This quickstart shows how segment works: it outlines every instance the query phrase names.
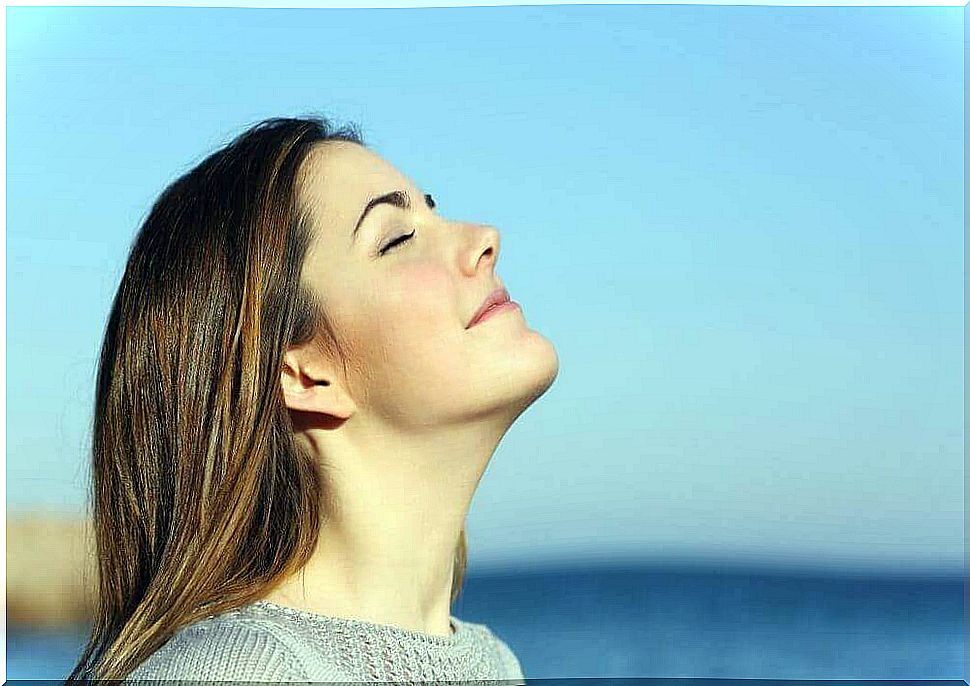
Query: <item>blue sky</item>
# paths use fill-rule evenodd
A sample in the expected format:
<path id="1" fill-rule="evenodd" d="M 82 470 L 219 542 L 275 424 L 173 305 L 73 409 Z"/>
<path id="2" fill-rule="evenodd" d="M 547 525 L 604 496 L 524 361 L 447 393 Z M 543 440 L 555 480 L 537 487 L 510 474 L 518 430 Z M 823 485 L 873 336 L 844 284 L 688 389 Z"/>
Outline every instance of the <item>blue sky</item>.
<path id="1" fill-rule="evenodd" d="M 706 558 L 845 567 L 955 569 L 963 555 L 963 8 L 574 5 L 388 9 L 7 8 L 7 507 L 80 510 L 85 494 L 95 360 L 107 312 L 133 234 L 163 186 L 251 124 L 270 116 L 320 114 L 360 124 L 368 144 L 433 194 L 443 215 L 497 225 L 504 237 L 498 272 L 531 325 L 555 342 L 561 371 L 553 388 L 519 420 L 502 442 L 472 504 L 468 525 L 472 565 L 587 558 Z"/>

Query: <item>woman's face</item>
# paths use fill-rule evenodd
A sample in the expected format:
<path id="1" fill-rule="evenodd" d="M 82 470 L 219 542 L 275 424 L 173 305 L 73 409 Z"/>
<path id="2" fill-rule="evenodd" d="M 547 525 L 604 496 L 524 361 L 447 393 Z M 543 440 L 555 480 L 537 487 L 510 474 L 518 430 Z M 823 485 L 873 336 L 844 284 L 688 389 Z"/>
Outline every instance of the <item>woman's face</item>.
<path id="1" fill-rule="evenodd" d="M 308 159 L 302 197 L 311 207 L 315 236 L 301 278 L 316 293 L 328 315 L 345 354 L 346 369 L 337 363 L 339 379 L 361 413 L 377 423 L 405 431 L 498 417 L 512 421 L 549 387 L 558 373 L 558 356 L 550 341 L 528 327 L 523 311 L 510 307 L 473 326 L 465 328 L 488 295 L 504 285 L 495 269 L 500 250 L 499 231 L 489 226 L 445 219 L 431 207 L 424 190 L 371 150 L 353 143 L 330 142 L 318 145 Z M 364 212 L 370 201 L 393 192 L 409 199 L 408 209 L 383 201 Z"/>

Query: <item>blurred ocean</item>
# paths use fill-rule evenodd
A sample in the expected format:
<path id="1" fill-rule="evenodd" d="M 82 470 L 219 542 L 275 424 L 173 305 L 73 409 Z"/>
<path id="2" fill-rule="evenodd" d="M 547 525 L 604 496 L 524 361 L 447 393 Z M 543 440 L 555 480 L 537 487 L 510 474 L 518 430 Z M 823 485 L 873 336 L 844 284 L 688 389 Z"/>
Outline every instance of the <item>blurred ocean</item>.
<path id="1" fill-rule="evenodd" d="M 809 573 L 645 567 L 521 570 L 469 575 L 452 614 L 469 621 L 485 623 L 517 653 L 527 679 L 585 677 L 669 677 L 791 679 L 963 679 L 964 622 L 964 582 L 962 576 L 913 578 L 830 576 Z M 46 633 L 24 631 L 8 625 L 6 679 L 61 679 L 67 676 L 83 644 L 83 630 Z"/>

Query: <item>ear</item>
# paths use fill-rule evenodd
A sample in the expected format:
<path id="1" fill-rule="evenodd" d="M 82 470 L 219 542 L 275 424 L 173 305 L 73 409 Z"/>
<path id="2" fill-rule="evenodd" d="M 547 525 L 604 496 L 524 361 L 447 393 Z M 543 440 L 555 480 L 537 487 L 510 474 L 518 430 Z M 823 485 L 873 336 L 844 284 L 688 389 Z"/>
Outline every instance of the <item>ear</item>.
<path id="1" fill-rule="evenodd" d="M 284 356 L 281 374 L 281 386 L 285 405 L 291 410 L 303 412 L 328 415 L 340 419 L 348 419 L 356 410 L 356 406 L 341 384 L 331 363 L 323 359 L 313 346 L 301 346 L 287 351 Z"/>

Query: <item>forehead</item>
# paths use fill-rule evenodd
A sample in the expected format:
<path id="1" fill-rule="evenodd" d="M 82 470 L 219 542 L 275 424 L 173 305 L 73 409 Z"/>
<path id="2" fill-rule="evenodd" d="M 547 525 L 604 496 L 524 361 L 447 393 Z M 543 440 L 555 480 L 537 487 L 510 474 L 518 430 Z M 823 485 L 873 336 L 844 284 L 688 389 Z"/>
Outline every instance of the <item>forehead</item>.
<path id="1" fill-rule="evenodd" d="M 377 154 L 363 146 L 344 141 L 320 142 L 310 152 L 302 170 L 300 188 L 301 199 L 310 207 L 315 227 L 324 234 L 342 231 L 349 234 L 367 202 L 372 198 L 390 191 L 410 187 L 409 180 L 392 165 Z"/>

